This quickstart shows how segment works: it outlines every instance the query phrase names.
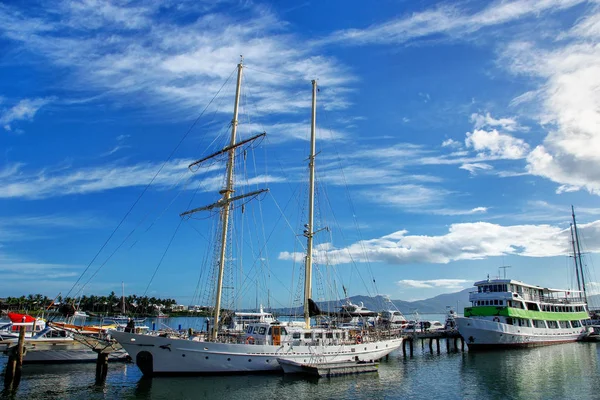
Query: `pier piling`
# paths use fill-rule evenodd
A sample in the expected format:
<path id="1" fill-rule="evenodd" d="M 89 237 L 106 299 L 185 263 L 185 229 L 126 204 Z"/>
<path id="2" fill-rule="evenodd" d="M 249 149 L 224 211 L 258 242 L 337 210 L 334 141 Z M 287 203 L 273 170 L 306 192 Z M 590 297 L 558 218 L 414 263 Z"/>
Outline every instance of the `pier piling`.
<path id="1" fill-rule="evenodd" d="M 96 384 L 99 385 L 105 382 L 107 374 L 108 368 L 108 359 L 109 353 L 100 351 L 99 350 L 96 365 Z"/>
<path id="2" fill-rule="evenodd" d="M 6 368 L 4 384 L 6 390 L 16 390 L 20 382 L 24 352 L 25 332 L 26 327 L 21 325 L 17 345 L 12 347 L 10 352 L 8 362 Z"/>

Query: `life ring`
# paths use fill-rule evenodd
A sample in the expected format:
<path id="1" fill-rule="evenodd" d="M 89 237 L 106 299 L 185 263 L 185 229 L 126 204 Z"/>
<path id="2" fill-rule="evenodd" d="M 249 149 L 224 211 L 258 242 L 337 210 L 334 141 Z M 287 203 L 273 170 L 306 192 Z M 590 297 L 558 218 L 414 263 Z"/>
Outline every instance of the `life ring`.
<path id="1" fill-rule="evenodd" d="M 254 337 L 250 336 L 246 338 L 246 344 L 255 344 L 255 340 Z"/>
<path id="2" fill-rule="evenodd" d="M 494 322 L 498 322 L 499 324 L 500 320 L 499 317 L 494 317 L 493 320 Z"/>
<path id="3" fill-rule="evenodd" d="M 362 342 L 362 338 L 359 334 L 357 337 L 356 335 L 356 344 L 361 344 Z"/>

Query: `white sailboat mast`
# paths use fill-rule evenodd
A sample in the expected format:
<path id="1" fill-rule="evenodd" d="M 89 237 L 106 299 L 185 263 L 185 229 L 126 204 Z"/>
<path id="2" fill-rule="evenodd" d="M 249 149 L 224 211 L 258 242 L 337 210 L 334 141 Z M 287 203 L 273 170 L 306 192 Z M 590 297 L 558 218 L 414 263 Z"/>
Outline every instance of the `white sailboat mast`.
<path id="1" fill-rule="evenodd" d="M 312 80 L 312 102 L 311 125 L 311 146 L 309 160 L 309 199 L 308 222 L 306 228 L 305 234 L 307 238 L 307 250 L 305 262 L 305 282 L 304 305 L 304 311 L 305 327 L 310 329 L 310 317 L 308 300 L 312 295 L 312 256 L 314 231 L 313 227 L 314 211 L 315 172 L 316 140 L 316 104 L 317 84 L 316 80 Z"/>
<path id="2" fill-rule="evenodd" d="M 214 318 L 212 330 L 212 338 L 216 340 L 217 336 L 220 312 L 222 292 L 226 250 L 226 245 L 228 226 L 229 215 L 231 206 L 230 199 L 233 192 L 233 173 L 234 167 L 235 145 L 238 121 L 238 112 L 243 65 L 241 60 L 238 66 L 237 83 L 232 124 L 231 137 L 228 154 L 226 188 L 221 190 L 223 206 L 222 211 L 222 221 L 221 244 L 217 289 L 214 312 Z"/>

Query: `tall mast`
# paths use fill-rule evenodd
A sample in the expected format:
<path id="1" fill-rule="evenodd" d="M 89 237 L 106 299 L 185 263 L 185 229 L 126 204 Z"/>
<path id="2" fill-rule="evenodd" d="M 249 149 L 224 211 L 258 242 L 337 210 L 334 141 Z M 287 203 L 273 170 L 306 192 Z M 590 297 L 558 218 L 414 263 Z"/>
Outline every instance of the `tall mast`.
<path id="1" fill-rule="evenodd" d="M 219 192 L 223 196 L 221 200 L 223 202 L 222 215 L 221 250 L 220 249 L 219 268 L 217 290 L 214 311 L 214 318 L 212 330 L 212 338 L 217 339 L 223 283 L 224 268 L 226 251 L 226 245 L 229 215 L 231 206 L 230 199 L 233 192 L 233 175 L 236 137 L 238 121 L 238 110 L 240 95 L 241 84 L 243 64 L 243 58 L 238 65 L 237 83 L 236 90 L 230 144 L 228 152 L 227 172 L 226 187 Z"/>
<path id="2" fill-rule="evenodd" d="M 581 291 L 581 285 L 580 281 L 579 268 L 577 258 L 577 254 L 574 235 L 573 224 L 570 224 L 570 229 L 572 241 L 573 255 L 575 265 L 576 279 L 577 277 L 578 290 Z"/>
<path id="3" fill-rule="evenodd" d="M 125 301 L 124 290 L 124 283 L 122 280 L 122 315 L 125 315 L 126 313 Z"/>
<path id="4" fill-rule="evenodd" d="M 307 250 L 305 264 L 305 282 L 304 305 L 304 311 L 305 327 L 310 329 L 310 317 L 308 300 L 312 295 L 312 261 L 313 239 L 314 234 L 313 225 L 314 214 L 315 168 L 316 138 L 316 104 L 317 84 L 316 80 L 312 80 L 312 102 L 311 125 L 311 146 L 309 160 L 309 171 L 310 175 L 309 182 L 309 209 L 308 222 L 306 226 L 305 235 L 307 238 Z"/>
<path id="5" fill-rule="evenodd" d="M 584 298 L 584 299 L 587 304 L 587 297 L 585 281 L 582 262 L 580 246 L 578 235 L 578 233 L 575 216 L 574 212 L 574 208 L 572 205 L 572 214 L 575 237 L 575 241 L 577 246 L 577 256 L 579 263 L 579 267 L 581 274 L 581 282 L 583 290 Z"/>

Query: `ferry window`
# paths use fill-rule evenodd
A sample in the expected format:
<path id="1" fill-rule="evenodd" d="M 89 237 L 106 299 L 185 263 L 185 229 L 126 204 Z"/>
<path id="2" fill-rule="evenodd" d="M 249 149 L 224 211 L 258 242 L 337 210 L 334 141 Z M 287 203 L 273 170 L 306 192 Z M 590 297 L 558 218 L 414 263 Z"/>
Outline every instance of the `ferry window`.
<path id="1" fill-rule="evenodd" d="M 507 317 L 506 320 L 506 324 L 512 325 L 513 323 L 513 319 L 509 317 Z"/>
<path id="2" fill-rule="evenodd" d="M 331 339 L 333 338 L 333 333 L 331 332 L 327 332 L 326 334 L 326 338 Z"/>
<path id="3" fill-rule="evenodd" d="M 264 335 L 266 331 L 266 327 L 260 327 L 259 329 L 259 333 L 260 335 Z"/>
<path id="4" fill-rule="evenodd" d="M 571 321 L 571 325 L 575 328 L 577 328 L 581 326 L 580 322 L 576 320 L 575 321 Z"/>
<path id="5" fill-rule="evenodd" d="M 499 305 L 503 305 L 503 300 L 499 300 L 498 304 L 499 302 Z"/>
<path id="6" fill-rule="evenodd" d="M 253 329 L 253 334 L 258 334 L 258 327 L 255 326 Z"/>
<path id="7" fill-rule="evenodd" d="M 304 334 L 304 338 L 307 339 L 312 339 L 312 333 L 310 332 L 305 332 Z"/>
<path id="8" fill-rule="evenodd" d="M 487 300 L 485 300 L 485 305 L 489 305 L 489 301 Z"/>
<path id="9" fill-rule="evenodd" d="M 317 332 L 316 334 L 315 332 L 315 336 L 317 339 L 321 339 L 323 336 L 322 332 Z"/>
<path id="10" fill-rule="evenodd" d="M 482 287 L 480 286 L 478 286 L 478 292 L 481 293 L 482 291 Z"/>
<path id="11" fill-rule="evenodd" d="M 340 333 L 338 332 L 336 332 L 336 338 L 340 339 L 338 338 L 340 338 Z"/>
<path id="12" fill-rule="evenodd" d="M 496 300 L 498 299 L 494 300 L 494 305 L 498 305 L 498 300 Z"/>
<path id="13" fill-rule="evenodd" d="M 293 338 L 294 339 L 300 339 L 301 335 L 299 332 L 295 332 L 295 334 L 294 332 L 292 336 Z"/>
<path id="14" fill-rule="evenodd" d="M 507 305 L 508 307 L 512 307 L 512 302 L 509 300 L 507 300 Z"/>
<path id="15" fill-rule="evenodd" d="M 252 330 L 253 330 L 252 326 L 249 326 L 247 330 L 248 335 L 249 334 L 252 334 Z"/>

